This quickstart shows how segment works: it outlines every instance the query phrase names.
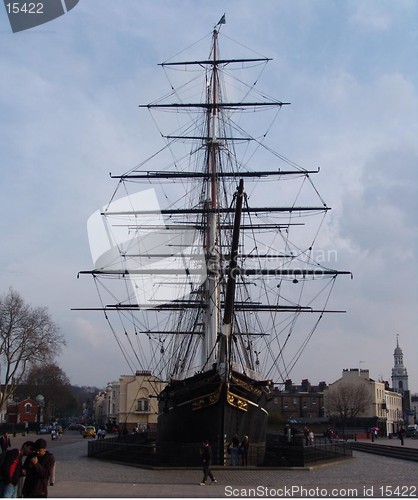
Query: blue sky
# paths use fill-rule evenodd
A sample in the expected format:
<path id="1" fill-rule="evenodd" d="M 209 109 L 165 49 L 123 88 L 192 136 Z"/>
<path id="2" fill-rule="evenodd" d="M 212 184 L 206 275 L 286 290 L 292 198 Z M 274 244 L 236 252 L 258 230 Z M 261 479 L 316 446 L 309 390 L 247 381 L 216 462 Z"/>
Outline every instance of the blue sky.
<path id="1" fill-rule="evenodd" d="M 0 170 L 1 241 L 0 250 L 0 293 L 13 286 L 30 304 L 47 306 L 66 337 L 68 344 L 58 362 L 74 384 L 101 386 L 129 371 L 104 321 L 92 314 L 70 311 L 71 307 L 97 305 L 94 287 L 86 278 L 77 280 L 77 271 L 91 267 L 86 228 L 87 217 L 107 202 L 115 187 L 107 173 L 124 173 L 162 145 L 156 129 L 139 107 L 169 90 L 159 64 L 208 34 L 225 11 L 228 24 L 222 27 L 223 34 L 272 59 L 259 84 L 270 95 L 293 104 L 280 113 L 279 134 L 272 141 L 275 150 L 306 167 L 321 166 L 317 187 L 332 210 L 325 231 L 325 244 L 338 252 L 337 268 L 352 270 L 355 280 L 339 280 L 333 302 L 348 313 L 323 322 L 291 377 L 296 383 L 306 377 L 313 383 L 337 380 L 343 368 L 369 368 L 372 377 L 390 379 L 397 333 L 403 350 L 412 390 L 418 392 L 417 337 L 417 255 L 418 63 L 418 4 L 412 0 L 327 1 L 323 0 L 203 1 L 82 0 L 67 14 L 39 28 L 12 34 L 5 12 L 0 10 Z M 207 55 L 207 41 L 202 54 Z"/>

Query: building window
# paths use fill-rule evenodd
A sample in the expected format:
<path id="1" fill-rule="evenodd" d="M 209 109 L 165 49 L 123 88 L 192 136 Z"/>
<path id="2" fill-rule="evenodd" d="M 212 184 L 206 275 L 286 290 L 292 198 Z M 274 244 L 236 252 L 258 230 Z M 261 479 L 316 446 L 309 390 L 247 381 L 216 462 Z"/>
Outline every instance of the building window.
<path id="1" fill-rule="evenodd" d="M 25 403 L 25 413 L 31 413 L 31 408 L 32 408 L 31 404 L 27 403 L 26 405 Z"/>
<path id="2" fill-rule="evenodd" d="M 136 411 L 141 412 L 148 412 L 149 410 L 149 400 L 144 398 L 145 399 L 141 399 L 137 400 L 137 406 Z"/>

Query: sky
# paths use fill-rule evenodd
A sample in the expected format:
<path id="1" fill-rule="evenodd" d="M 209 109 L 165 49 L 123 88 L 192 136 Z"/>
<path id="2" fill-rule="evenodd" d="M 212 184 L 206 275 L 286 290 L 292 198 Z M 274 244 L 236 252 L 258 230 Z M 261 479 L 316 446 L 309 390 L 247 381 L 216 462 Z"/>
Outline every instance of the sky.
<path id="1" fill-rule="evenodd" d="M 78 271 L 92 268 L 86 225 L 88 217 L 111 198 L 115 185 L 108 173 L 124 173 L 163 145 L 157 130 L 149 125 L 138 105 L 149 102 L 168 91 L 159 63 L 208 35 L 225 11 L 227 20 L 221 32 L 271 59 L 259 85 L 270 95 L 292 104 L 280 113 L 281 133 L 274 141 L 274 149 L 302 165 L 322 169 L 315 184 L 331 209 L 326 229 L 336 256 L 335 268 L 353 271 L 353 279 L 339 279 L 332 302 L 347 313 L 324 320 L 292 374 L 295 384 L 308 377 L 311 383 L 336 381 L 344 368 L 368 368 L 372 378 L 390 380 L 397 334 L 403 353 L 411 390 L 418 393 L 417 335 L 418 155 L 418 3 L 413 0 L 262 0 L 165 1 L 161 0 L 81 0 L 71 11 L 47 24 L 13 34 L 4 9 L 0 5 L 0 231 L 0 295 L 14 288 L 29 305 L 46 306 L 68 343 L 57 361 L 73 384 L 102 387 L 130 371 L 101 315 L 70 309 L 99 305 L 92 281 L 77 275 Z"/>

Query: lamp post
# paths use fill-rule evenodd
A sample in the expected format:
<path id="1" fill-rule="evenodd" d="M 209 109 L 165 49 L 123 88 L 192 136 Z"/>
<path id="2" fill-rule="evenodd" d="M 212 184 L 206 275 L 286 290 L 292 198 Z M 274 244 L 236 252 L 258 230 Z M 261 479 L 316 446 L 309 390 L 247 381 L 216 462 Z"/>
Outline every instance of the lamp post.
<path id="1" fill-rule="evenodd" d="M 38 394 L 35 398 L 38 404 L 38 409 L 37 420 L 38 428 L 40 424 L 43 423 L 44 416 L 43 413 L 43 408 L 45 403 L 45 399 L 43 395 L 42 394 Z"/>

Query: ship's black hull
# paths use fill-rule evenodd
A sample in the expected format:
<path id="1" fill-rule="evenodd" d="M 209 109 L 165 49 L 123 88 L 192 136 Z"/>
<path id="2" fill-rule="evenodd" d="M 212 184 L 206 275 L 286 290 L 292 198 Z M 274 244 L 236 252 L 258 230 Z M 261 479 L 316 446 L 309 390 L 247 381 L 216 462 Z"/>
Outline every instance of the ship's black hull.
<path id="1" fill-rule="evenodd" d="M 195 444 L 199 446 L 206 438 L 210 443 L 213 450 L 213 464 L 225 464 L 226 445 L 236 433 L 241 441 L 246 434 L 253 448 L 264 446 L 266 433 L 268 414 L 266 408 L 268 389 L 267 385 L 256 381 L 240 373 L 232 373 L 229 385 L 215 369 L 181 381 L 175 381 L 169 384 L 160 395 L 158 425 L 158 443 L 162 446 L 169 443 Z"/>

